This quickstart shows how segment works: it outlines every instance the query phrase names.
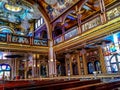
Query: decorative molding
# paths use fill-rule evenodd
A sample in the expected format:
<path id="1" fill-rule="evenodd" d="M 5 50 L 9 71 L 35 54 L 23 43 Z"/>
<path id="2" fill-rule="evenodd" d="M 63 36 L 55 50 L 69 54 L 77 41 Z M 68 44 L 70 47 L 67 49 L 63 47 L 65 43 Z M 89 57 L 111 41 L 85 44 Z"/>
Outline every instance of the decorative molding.
<path id="1" fill-rule="evenodd" d="M 92 29 L 90 29 L 90 30 L 79 35 L 69 40 L 56 45 L 53 47 L 55 51 L 59 51 L 64 50 L 67 48 L 69 48 L 76 45 L 80 44 L 88 40 L 90 41 L 91 40 L 94 38 L 94 39 L 100 37 L 101 35 L 101 37 L 105 35 L 107 35 L 113 32 L 118 31 L 119 31 L 120 25 L 120 17 L 119 17 L 115 19 L 110 21 L 103 25 L 101 25 Z"/>
<path id="2" fill-rule="evenodd" d="M 34 52 L 47 53 L 48 53 L 48 49 L 50 49 L 48 47 L 40 46 L 36 46 L 22 45 L 15 44 L 1 43 L 0 41 L 0 49 L 2 49 L 6 50 L 4 49 L 9 50 L 17 50 L 15 51 L 19 50 L 17 51 L 23 51 Z"/>

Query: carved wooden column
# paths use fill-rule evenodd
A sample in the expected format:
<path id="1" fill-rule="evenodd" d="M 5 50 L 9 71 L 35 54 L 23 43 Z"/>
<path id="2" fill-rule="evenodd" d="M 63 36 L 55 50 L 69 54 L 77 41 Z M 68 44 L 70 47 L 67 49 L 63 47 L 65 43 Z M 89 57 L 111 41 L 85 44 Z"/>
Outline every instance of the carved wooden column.
<path id="1" fill-rule="evenodd" d="M 15 60 L 14 59 L 10 60 L 13 62 L 11 62 L 12 68 L 12 80 L 15 76 Z"/>
<path id="2" fill-rule="evenodd" d="M 73 75 L 73 68 L 72 67 L 73 55 L 71 55 L 70 58 L 70 74 Z"/>
<path id="3" fill-rule="evenodd" d="M 101 47 L 99 47 L 100 58 L 100 62 L 103 75 L 104 74 L 107 72 L 106 69 L 106 67 L 104 57 L 103 52 Z"/>
<path id="4" fill-rule="evenodd" d="M 78 52 L 76 56 L 77 57 L 77 61 L 78 65 L 77 63 L 78 67 L 78 74 L 81 75 L 80 67 L 80 63 L 79 54 Z"/>
<path id="5" fill-rule="evenodd" d="M 102 24 L 103 24 L 107 21 L 106 14 L 105 10 L 106 12 L 105 7 L 104 0 L 99 0 L 99 3 L 101 11 L 100 15 Z"/>
<path id="6" fill-rule="evenodd" d="M 86 57 L 85 59 L 85 54 L 82 55 L 83 60 L 84 70 L 84 74 L 87 75 L 88 73 L 87 66 Z"/>
<path id="7" fill-rule="evenodd" d="M 65 28 L 64 24 L 62 24 L 62 41 L 64 41 L 64 40 Z"/>
<path id="8" fill-rule="evenodd" d="M 15 57 L 14 61 L 15 71 L 14 72 L 15 74 L 13 75 L 17 76 L 17 59 Z"/>
<path id="9" fill-rule="evenodd" d="M 78 22 L 78 34 L 82 33 L 81 22 L 81 17 L 82 17 L 81 13 L 78 12 L 77 18 Z"/>
<path id="10" fill-rule="evenodd" d="M 28 62 L 26 58 L 25 65 L 25 79 L 27 79 L 27 75 L 28 67 Z"/>

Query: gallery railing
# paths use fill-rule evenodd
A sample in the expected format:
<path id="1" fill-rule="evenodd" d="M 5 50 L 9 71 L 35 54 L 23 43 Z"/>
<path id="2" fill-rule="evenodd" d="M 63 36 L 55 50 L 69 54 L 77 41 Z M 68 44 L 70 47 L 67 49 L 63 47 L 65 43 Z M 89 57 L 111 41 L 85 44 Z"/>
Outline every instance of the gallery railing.
<path id="1" fill-rule="evenodd" d="M 99 14 L 94 17 L 92 17 L 83 22 L 81 22 L 81 26 L 79 28 L 81 28 L 81 33 L 80 30 L 79 31 L 78 27 L 77 28 L 73 28 L 73 30 L 71 27 L 70 31 L 68 30 L 69 31 L 62 34 L 62 35 L 55 38 L 54 41 L 54 45 L 58 44 L 66 40 L 73 38 L 78 35 L 83 33 L 96 27 L 98 27 L 98 26 L 103 24 L 102 21 L 102 20 L 99 13 L 97 13 Z M 112 7 L 106 9 L 106 16 L 107 22 L 105 23 L 109 22 L 109 21 L 114 19 L 120 17 L 120 3 L 117 4 Z"/>
<path id="2" fill-rule="evenodd" d="M 39 39 L 32 37 L 27 37 L 18 35 L 8 34 L 0 33 L 0 42 L 14 43 L 17 44 L 29 45 L 40 46 L 48 46 L 48 40 L 46 39 Z"/>

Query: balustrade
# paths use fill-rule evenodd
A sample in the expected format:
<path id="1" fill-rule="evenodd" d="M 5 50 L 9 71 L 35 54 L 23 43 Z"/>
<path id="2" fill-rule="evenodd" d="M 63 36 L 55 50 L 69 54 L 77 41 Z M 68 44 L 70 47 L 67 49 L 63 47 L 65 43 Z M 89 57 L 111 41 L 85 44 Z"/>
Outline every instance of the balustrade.
<path id="1" fill-rule="evenodd" d="M 101 15 L 97 15 L 95 18 L 91 18 L 88 20 L 87 18 L 87 21 L 83 22 L 81 26 L 82 30 L 82 32 L 84 32 L 94 28 L 100 25 L 102 25 L 102 20 L 100 16 Z M 74 27 L 69 30 L 67 31 L 69 32 L 66 32 L 62 35 L 58 37 L 55 38 L 54 43 L 54 44 L 58 44 L 64 41 L 72 38 L 78 35 L 78 27 Z M 106 16 L 108 21 L 112 20 L 120 16 L 120 5 L 113 5 L 115 6 L 110 9 L 111 10 L 106 11 Z M 64 38 L 65 39 L 62 38 L 63 36 Z"/>
<path id="2" fill-rule="evenodd" d="M 48 46 L 48 41 L 45 39 L 37 39 L 33 37 L 32 38 L 30 37 L 22 36 L 18 35 L 8 34 L 0 33 L 0 42 L 14 43 L 17 44 L 29 45 L 40 46 Z M 31 42 L 33 43 L 30 43 Z"/>

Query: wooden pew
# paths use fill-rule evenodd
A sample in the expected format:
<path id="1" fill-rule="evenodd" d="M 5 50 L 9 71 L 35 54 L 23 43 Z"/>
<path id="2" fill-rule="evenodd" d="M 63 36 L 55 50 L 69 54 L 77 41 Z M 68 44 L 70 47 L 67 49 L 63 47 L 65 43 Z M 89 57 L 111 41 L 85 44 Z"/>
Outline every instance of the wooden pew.
<path id="1" fill-rule="evenodd" d="M 86 84 L 100 83 L 101 82 L 100 79 L 95 79 L 97 80 L 93 80 L 79 81 L 69 82 L 65 83 L 67 82 L 53 84 L 41 86 L 32 87 L 28 87 L 26 88 L 27 87 L 18 89 L 16 90 L 61 90 L 62 89 L 75 87 L 79 86 L 88 85 Z"/>
<path id="2" fill-rule="evenodd" d="M 18 89 L 26 87 L 27 88 L 39 86 L 50 85 L 50 84 L 63 83 L 64 82 L 65 83 L 69 82 L 80 81 L 78 79 L 74 80 L 70 80 L 64 81 L 63 79 L 61 80 L 38 80 L 34 81 L 36 80 L 24 81 L 26 82 L 22 81 L 19 81 L 5 84 L 5 90 L 9 90 Z"/>
<path id="3" fill-rule="evenodd" d="M 64 89 L 61 90 L 114 90 L 112 89 L 117 90 L 119 90 L 116 88 L 120 87 L 120 81 L 113 81 L 115 82 L 102 83 L 104 82 L 99 83 L 86 85 L 77 87 L 70 88 Z"/>

